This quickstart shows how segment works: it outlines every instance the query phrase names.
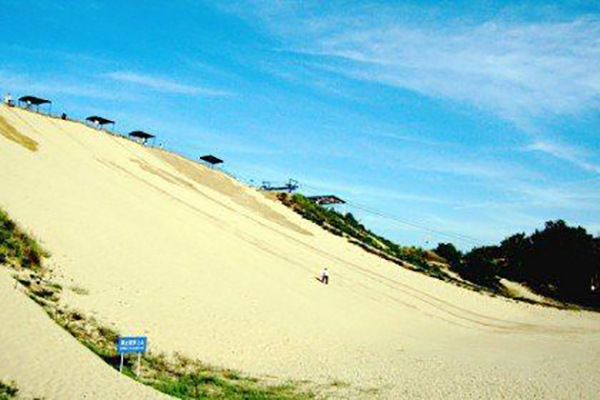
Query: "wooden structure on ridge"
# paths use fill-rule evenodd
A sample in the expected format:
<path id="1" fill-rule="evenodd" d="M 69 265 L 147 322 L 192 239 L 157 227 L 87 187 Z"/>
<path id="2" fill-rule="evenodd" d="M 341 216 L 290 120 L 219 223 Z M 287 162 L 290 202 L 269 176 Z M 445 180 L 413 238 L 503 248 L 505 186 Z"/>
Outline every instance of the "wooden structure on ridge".
<path id="1" fill-rule="evenodd" d="M 344 204 L 347 202 L 334 195 L 321 195 L 319 196 L 312 196 L 306 197 L 310 200 L 317 204 L 322 205 L 327 205 Z"/>
<path id="2" fill-rule="evenodd" d="M 150 134 L 142 131 L 133 131 L 128 134 L 129 138 L 134 138 L 142 144 L 147 144 L 148 140 L 155 139 L 155 135 Z"/>
<path id="3" fill-rule="evenodd" d="M 112 124 L 114 130 L 114 128 L 115 122 L 111 120 L 98 116 L 91 116 L 85 119 L 87 121 L 101 128 L 102 128 L 106 125 L 110 125 Z"/>
<path id="4" fill-rule="evenodd" d="M 25 95 L 27 96 L 23 96 L 18 99 L 18 105 L 23 108 L 24 105 L 26 109 L 31 109 L 32 106 L 35 106 L 38 113 L 40 109 L 40 105 L 47 104 L 48 104 L 50 108 L 50 113 L 51 111 L 51 106 L 52 102 L 50 100 L 44 99 L 29 95 Z"/>
<path id="5" fill-rule="evenodd" d="M 212 155 L 205 155 L 198 158 L 213 167 L 218 164 L 222 164 L 224 161 Z"/>

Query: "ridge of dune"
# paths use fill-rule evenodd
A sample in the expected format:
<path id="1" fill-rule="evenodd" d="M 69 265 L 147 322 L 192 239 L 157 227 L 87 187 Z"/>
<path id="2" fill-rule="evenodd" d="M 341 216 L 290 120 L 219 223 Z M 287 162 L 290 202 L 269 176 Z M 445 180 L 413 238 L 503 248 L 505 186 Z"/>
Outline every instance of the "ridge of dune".
<path id="1" fill-rule="evenodd" d="M 147 147 L 70 121 L 62 121 L 15 108 L 0 107 L 0 117 L 15 130 L 38 144 L 35 152 L 0 134 L 0 205 L 24 227 L 35 234 L 53 254 L 54 273 L 65 286 L 77 285 L 90 291 L 86 296 L 65 292 L 62 300 L 71 308 L 79 309 L 127 334 L 148 334 L 151 350 L 182 353 L 190 357 L 253 374 L 326 382 L 341 380 L 383 398 L 415 397 L 478 398 L 595 398 L 600 390 L 600 382 L 592 378 L 600 373 L 600 317 L 593 313 L 549 309 L 482 295 L 409 271 L 363 250 L 305 220 L 292 211 L 223 174 L 168 152 Z M 331 284 L 325 287 L 313 279 L 324 265 L 331 271 Z"/>

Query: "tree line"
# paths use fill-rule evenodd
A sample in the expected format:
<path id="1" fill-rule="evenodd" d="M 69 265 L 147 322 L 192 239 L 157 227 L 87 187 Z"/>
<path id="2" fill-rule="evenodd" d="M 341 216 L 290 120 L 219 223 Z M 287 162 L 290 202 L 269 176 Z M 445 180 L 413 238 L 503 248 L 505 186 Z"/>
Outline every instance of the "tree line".
<path id="1" fill-rule="evenodd" d="M 570 226 L 562 220 L 547 221 L 544 228 L 529 235 L 519 233 L 506 238 L 499 245 L 477 247 L 465 253 L 461 252 L 452 243 L 440 243 L 434 251 L 440 256 L 446 259 L 451 267 L 464 279 L 493 290 L 500 290 L 499 278 L 504 278 L 524 284 L 540 294 L 563 301 L 600 308 L 600 236 L 594 236 L 581 227 Z"/>

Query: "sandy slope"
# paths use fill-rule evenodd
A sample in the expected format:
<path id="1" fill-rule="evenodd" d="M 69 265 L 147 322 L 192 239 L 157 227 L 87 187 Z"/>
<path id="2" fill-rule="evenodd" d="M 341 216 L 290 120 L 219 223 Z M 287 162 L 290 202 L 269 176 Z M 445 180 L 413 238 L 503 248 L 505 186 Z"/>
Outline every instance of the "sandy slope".
<path id="1" fill-rule="evenodd" d="M 600 390 L 600 316 L 594 314 L 559 311 L 493 298 L 467 291 L 403 269 L 367 253 L 322 230 L 286 209 L 223 175 L 176 157 L 69 122 L 64 122 L 1 106 L 0 115 L 21 133 L 38 143 L 36 152 L 0 134 L 0 204 L 14 218 L 37 235 L 51 252 L 63 284 L 88 288 L 89 296 L 64 295 L 68 305 L 91 313 L 125 333 L 148 334 L 153 351 L 178 351 L 213 363 L 250 372 L 325 382 L 339 379 L 361 388 L 379 388 L 380 397 L 516 398 L 596 398 Z M 313 279 L 324 264 L 331 270 L 331 285 L 327 287 Z"/>
<path id="2" fill-rule="evenodd" d="M 52 321 L 41 308 L 20 291 L 16 287 L 8 269 L 0 269 L 0 320 L 2 328 L 0 332 L 0 379 L 7 381 L 15 380 L 22 394 L 31 397 L 38 397 L 68 399 L 116 399 L 129 398 L 164 399 L 169 398 L 120 374 L 112 368 L 107 368 L 105 363 L 80 344 L 70 335 Z"/>

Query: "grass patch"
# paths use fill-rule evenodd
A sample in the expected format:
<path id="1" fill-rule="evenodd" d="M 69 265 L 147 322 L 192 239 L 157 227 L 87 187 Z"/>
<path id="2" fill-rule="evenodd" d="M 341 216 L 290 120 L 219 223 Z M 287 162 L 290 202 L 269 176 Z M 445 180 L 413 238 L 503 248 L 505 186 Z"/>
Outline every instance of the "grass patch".
<path id="1" fill-rule="evenodd" d="M 27 399 L 19 395 L 19 389 L 14 381 L 9 382 L 1 381 L 0 379 L 0 400 L 28 400 Z M 39 397 L 35 397 L 31 400 L 44 400 L 43 398 Z"/>
<path id="2" fill-rule="evenodd" d="M 339 380 L 335 380 L 330 383 L 330 385 L 331 387 L 336 388 L 349 388 L 351 385 L 348 383 L 344 381 Z"/>
<path id="3" fill-rule="evenodd" d="M 274 384 L 267 384 L 256 379 L 245 377 L 239 374 L 232 375 L 226 370 L 217 369 L 195 362 L 186 360 L 182 362 L 188 364 L 183 375 L 168 368 L 159 371 L 150 376 L 150 385 L 162 392 L 181 399 L 221 398 L 226 399 L 308 399 L 313 397 L 310 393 L 300 391 L 294 383 Z M 181 364 L 183 359 L 179 359 L 177 363 Z"/>
<path id="4" fill-rule="evenodd" d="M 141 360 L 141 373 L 139 377 L 135 374 L 137 356 L 126 357 L 124 361 L 123 373 L 136 380 L 166 394 L 183 399 L 221 398 L 226 399 L 309 399 L 315 396 L 294 382 L 270 383 L 264 380 L 246 376 L 237 371 L 215 367 L 180 355 L 170 357 L 160 354 L 146 353 Z M 115 330 L 101 325 L 93 318 L 87 318 L 81 313 L 58 308 L 49 311 L 52 317 L 81 343 L 115 369 L 119 369 L 120 358 L 115 349 L 115 343 L 119 335 Z"/>
<path id="5" fill-rule="evenodd" d="M 70 290 L 76 294 L 81 295 L 79 296 L 89 295 L 89 290 L 85 288 L 78 286 L 72 286 L 71 285 Z"/>

